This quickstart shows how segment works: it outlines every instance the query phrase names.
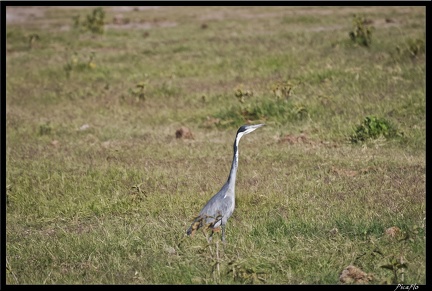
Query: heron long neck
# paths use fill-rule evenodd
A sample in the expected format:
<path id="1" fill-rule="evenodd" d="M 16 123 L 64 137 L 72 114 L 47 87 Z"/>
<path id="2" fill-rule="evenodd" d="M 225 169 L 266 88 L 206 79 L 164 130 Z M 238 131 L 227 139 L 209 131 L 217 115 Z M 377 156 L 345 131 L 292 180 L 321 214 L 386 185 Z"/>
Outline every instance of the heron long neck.
<path id="1" fill-rule="evenodd" d="M 233 159 L 231 168 L 227 183 L 229 188 L 233 190 L 234 190 L 235 186 L 236 178 L 236 174 L 238 166 L 238 154 L 239 156 L 238 148 L 238 144 L 241 137 L 242 136 L 236 136 L 233 147 Z"/>

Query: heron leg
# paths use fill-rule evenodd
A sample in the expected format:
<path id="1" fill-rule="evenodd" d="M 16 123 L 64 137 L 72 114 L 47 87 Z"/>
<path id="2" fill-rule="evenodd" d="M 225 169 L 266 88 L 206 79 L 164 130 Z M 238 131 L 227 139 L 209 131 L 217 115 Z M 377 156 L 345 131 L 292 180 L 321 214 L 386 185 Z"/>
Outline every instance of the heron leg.
<path id="1" fill-rule="evenodd" d="M 222 242 L 226 243 L 225 242 L 225 225 L 221 225 L 222 231 Z"/>
<path id="2" fill-rule="evenodd" d="M 211 243 L 213 234 L 214 233 L 212 229 L 209 235 L 208 232 L 204 232 L 206 239 L 208 243 Z"/>

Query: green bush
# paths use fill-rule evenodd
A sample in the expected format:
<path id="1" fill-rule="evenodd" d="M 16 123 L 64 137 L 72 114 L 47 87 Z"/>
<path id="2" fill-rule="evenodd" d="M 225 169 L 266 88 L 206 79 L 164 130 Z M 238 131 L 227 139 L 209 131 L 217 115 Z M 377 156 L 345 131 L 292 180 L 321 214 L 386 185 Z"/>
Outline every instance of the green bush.
<path id="1" fill-rule="evenodd" d="M 355 132 L 350 136 L 350 140 L 352 143 L 356 143 L 365 141 L 369 139 L 375 139 L 380 136 L 384 136 L 386 138 L 391 138 L 401 135 L 392 123 L 385 119 L 372 116 L 367 116 L 360 125 L 355 128 Z"/>
<path id="2" fill-rule="evenodd" d="M 353 22 L 353 28 L 354 30 L 349 33 L 349 35 L 352 41 L 361 45 L 368 47 L 370 46 L 372 39 L 372 34 L 373 28 L 372 26 L 368 26 L 369 21 L 367 21 L 364 17 L 360 16 L 354 15 Z"/>
<path id="3" fill-rule="evenodd" d="M 85 21 L 80 21 L 80 15 L 73 17 L 74 25 L 73 23 L 74 28 L 78 29 L 81 31 L 89 31 L 96 34 L 103 34 L 104 32 L 104 24 L 105 12 L 102 7 L 98 7 L 91 12 L 91 14 L 87 15 Z"/>

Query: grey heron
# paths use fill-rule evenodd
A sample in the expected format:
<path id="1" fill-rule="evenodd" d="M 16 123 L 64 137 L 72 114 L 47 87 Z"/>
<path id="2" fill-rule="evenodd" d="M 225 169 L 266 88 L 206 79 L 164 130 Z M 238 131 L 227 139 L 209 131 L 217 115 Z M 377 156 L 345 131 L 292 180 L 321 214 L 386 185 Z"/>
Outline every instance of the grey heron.
<path id="1" fill-rule="evenodd" d="M 233 147 L 234 152 L 233 157 L 232 164 L 228 178 L 226 182 L 222 187 L 207 203 L 202 209 L 189 228 L 186 233 L 193 236 L 196 230 L 202 227 L 211 229 L 210 240 L 214 232 L 216 232 L 222 229 L 222 241 L 225 241 L 225 226 L 235 207 L 235 189 L 236 175 L 238 167 L 238 160 L 239 154 L 238 147 L 241 137 L 263 126 L 265 124 L 259 124 L 255 125 L 244 125 L 239 128 L 236 135 Z"/>

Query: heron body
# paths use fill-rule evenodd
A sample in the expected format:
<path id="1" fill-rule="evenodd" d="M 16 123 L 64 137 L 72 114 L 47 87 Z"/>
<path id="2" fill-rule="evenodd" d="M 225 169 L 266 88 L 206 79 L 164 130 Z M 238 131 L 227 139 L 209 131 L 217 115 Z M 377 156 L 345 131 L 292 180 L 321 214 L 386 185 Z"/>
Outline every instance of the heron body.
<path id="1" fill-rule="evenodd" d="M 210 228 L 212 231 L 210 236 L 210 240 L 214 232 L 219 230 L 219 226 L 222 230 L 222 240 L 225 241 L 225 226 L 235 207 L 235 189 L 236 175 L 238 167 L 238 161 L 239 153 L 238 148 L 239 142 L 242 136 L 251 132 L 265 124 L 258 124 L 256 125 L 244 125 L 239 128 L 237 132 L 233 147 L 233 159 L 231 169 L 227 181 L 222 187 L 207 203 L 202 209 L 187 231 L 187 235 L 193 235 L 195 231 L 202 227 Z"/>

